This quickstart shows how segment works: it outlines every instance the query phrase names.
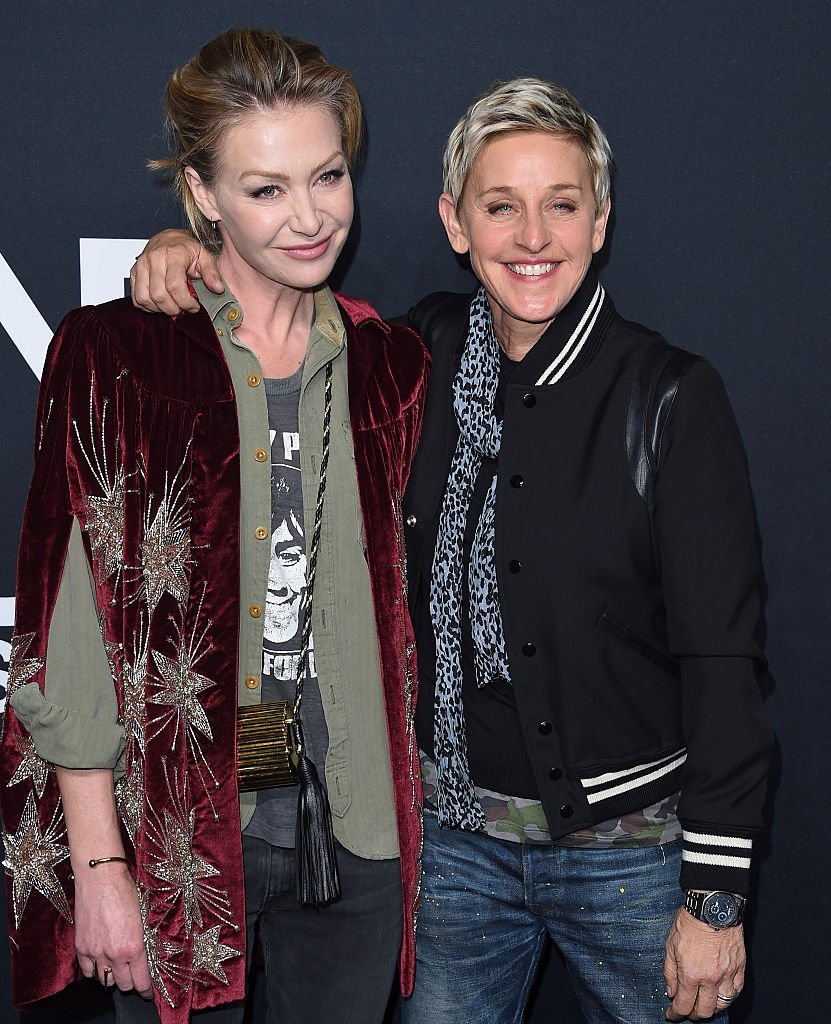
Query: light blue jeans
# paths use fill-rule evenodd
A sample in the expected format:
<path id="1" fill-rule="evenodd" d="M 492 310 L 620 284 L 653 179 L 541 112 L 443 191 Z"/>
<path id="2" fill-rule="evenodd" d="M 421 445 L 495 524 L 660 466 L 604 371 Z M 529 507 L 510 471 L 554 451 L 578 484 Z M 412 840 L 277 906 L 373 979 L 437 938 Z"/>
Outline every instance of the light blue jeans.
<path id="1" fill-rule="evenodd" d="M 682 896 L 679 886 L 680 843 L 637 849 L 581 849 L 502 842 L 487 836 L 439 828 L 434 813 L 426 812 L 422 896 L 418 920 L 416 980 L 413 997 L 402 1002 L 401 1024 L 520 1024 L 546 938 L 550 937 L 563 955 L 587 1024 L 643 1024 L 663 1021 L 667 1002 L 663 977 L 665 941 Z M 726 1012 L 711 1019 L 726 1024 Z"/>

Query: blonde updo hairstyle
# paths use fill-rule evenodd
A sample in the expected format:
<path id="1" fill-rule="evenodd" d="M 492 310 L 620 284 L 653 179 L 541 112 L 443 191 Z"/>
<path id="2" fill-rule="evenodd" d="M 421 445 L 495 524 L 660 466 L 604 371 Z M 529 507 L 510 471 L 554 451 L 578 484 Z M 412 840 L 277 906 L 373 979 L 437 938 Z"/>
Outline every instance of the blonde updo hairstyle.
<path id="1" fill-rule="evenodd" d="M 591 175 L 596 212 L 600 214 L 610 194 L 612 154 L 607 138 L 595 120 L 569 92 L 561 86 L 535 78 L 525 77 L 506 82 L 497 82 L 470 106 L 452 131 L 445 148 L 443 161 L 444 189 L 458 206 L 471 170 L 482 149 L 491 138 L 502 133 L 520 131 L 542 131 L 576 141 L 581 147 L 587 159 Z"/>
<path id="2" fill-rule="evenodd" d="M 220 250 L 220 237 L 197 206 L 186 180 L 185 167 L 192 167 L 209 189 L 215 182 L 225 132 L 241 123 L 247 114 L 296 105 L 318 106 L 331 112 L 340 126 L 343 150 L 348 163 L 353 163 L 359 147 L 362 127 L 362 110 L 359 96 L 348 71 L 327 63 L 317 46 L 269 30 L 243 29 L 228 31 L 204 45 L 196 55 L 173 73 L 166 87 L 164 103 L 168 128 L 175 144 L 175 153 L 168 158 L 149 162 L 153 170 L 172 171 L 173 186 L 183 206 L 190 225 L 200 242 L 213 252 Z"/>

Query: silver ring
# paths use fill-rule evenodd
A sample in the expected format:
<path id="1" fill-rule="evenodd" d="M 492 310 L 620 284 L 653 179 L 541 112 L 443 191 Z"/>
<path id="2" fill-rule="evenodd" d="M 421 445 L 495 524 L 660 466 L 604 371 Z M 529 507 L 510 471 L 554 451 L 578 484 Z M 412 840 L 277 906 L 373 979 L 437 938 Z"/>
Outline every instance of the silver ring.
<path id="1" fill-rule="evenodd" d="M 717 1000 L 728 1004 L 733 1002 L 737 998 L 740 993 L 735 991 L 731 996 L 725 996 L 721 994 L 717 994 Z"/>

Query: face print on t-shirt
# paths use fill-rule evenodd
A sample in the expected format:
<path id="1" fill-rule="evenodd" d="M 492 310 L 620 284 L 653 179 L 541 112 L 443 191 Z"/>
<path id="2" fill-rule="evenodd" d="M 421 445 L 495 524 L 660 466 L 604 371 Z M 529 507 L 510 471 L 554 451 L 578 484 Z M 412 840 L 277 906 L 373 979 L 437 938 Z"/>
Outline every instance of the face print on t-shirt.
<path id="1" fill-rule="evenodd" d="M 271 554 L 268 578 L 268 585 L 264 632 L 265 638 L 275 644 L 282 644 L 298 635 L 300 606 L 306 585 L 306 564 L 305 539 L 303 529 L 294 510 L 289 509 L 284 516 L 282 510 L 276 515 L 272 514 Z"/>
<path id="2" fill-rule="evenodd" d="M 297 664 L 301 643 L 302 613 L 306 587 L 307 558 L 303 515 L 299 438 L 297 430 L 272 430 L 272 489 L 271 550 L 264 621 L 264 656 L 263 673 L 279 680 L 293 680 L 296 676 Z M 309 667 L 314 675 L 313 652 L 309 651 Z"/>

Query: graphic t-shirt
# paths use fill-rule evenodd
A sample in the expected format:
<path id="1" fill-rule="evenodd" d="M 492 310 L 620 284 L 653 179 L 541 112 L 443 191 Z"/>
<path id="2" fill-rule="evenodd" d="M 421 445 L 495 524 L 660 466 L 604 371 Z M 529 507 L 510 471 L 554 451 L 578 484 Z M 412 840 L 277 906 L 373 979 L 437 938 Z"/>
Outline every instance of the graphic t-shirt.
<path id="1" fill-rule="evenodd" d="M 262 678 L 262 702 L 294 699 L 304 617 L 307 559 L 301 475 L 298 415 L 303 369 L 302 365 L 291 378 L 264 379 L 271 441 L 272 485 L 271 516 L 271 553 L 264 618 Z M 244 832 L 283 847 L 293 847 L 298 793 L 297 785 L 258 791 L 255 814 Z M 315 668 L 314 645 L 312 638 L 304 683 L 301 714 L 307 751 L 323 783 L 328 737 Z"/>

